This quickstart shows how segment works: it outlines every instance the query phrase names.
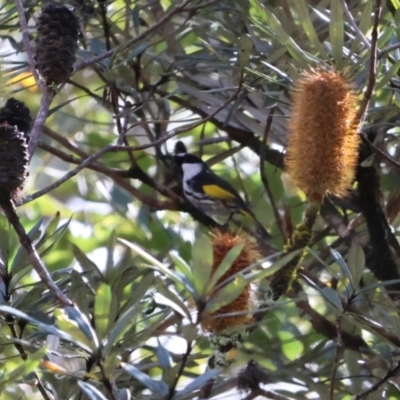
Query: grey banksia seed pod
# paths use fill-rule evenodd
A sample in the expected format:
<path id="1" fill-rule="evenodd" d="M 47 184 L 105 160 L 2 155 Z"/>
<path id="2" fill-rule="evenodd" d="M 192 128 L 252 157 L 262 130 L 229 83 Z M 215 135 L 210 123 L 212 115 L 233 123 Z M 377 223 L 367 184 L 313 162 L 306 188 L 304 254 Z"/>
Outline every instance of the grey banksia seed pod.
<path id="1" fill-rule="evenodd" d="M 17 203 L 18 203 L 20 199 L 19 197 L 28 173 L 27 171 L 29 163 L 29 159 L 28 150 L 24 134 L 18 131 L 17 127 L 5 123 L 0 126 L 0 204 L 12 200 Z"/>
<path id="2" fill-rule="evenodd" d="M 37 69 L 47 85 L 65 83 L 73 72 L 73 65 L 75 61 L 75 53 L 77 49 L 78 29 L 78 22 L 76 16 L 67 7 L 58 5 L 49 4 L 43 8 L 37 24 L 37 33 L 35 52 L 36 69 Z"/>

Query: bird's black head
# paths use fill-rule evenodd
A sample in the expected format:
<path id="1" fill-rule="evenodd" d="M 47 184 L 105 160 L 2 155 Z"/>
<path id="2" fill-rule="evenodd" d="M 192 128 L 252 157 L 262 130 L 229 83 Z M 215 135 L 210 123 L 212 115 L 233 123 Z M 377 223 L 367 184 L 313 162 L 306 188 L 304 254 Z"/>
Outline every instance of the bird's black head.
<path id="1" fill-rule="evenodd" d="M 178 166 L 182 167 L 183 164 L 203 164 L 203 161 L 198 157 L 192 154 L 183 153 L 179 153 L 174 156 L 174 159 Z"/>

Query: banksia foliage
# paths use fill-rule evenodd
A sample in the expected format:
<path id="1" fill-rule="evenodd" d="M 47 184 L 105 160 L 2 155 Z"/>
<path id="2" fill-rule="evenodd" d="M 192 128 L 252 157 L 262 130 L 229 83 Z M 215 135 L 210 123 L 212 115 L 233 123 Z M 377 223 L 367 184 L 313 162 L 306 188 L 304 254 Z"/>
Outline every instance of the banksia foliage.
<path id="1" fill-rule="evenodd" d="M 333 194 L 342 197 L 350 187 L 354 178 L 357 161 L 357 153 L 359 145 L 358 123 L 355 119 L 356 114 L 357 98 L 350 85 L 339 73 L 332 71 L 312 71 L 304 74 L 296 83 L 292 94 L 292 115 L 289 122 L 289 133 L 285 165 L 290 182 L 306 193 L 311 200 L 320 200 L 325 194 Z"/>
<path id="2" fill-rule="evenodd" d="M 32 118 L 31 117 L 29 108 L 22 102 L 13 98 L 9 98 L 6 103 L 5 106 L 0 109 L 0 124 L 6 122 L 10 125 L 17 126 L 18 131 L 27 134 L 28 130 L 29 131 Z"/>
<path id="3" fill-rule="evenodd" d="M 203 329 L 210 332 L 218 333 L 230 328 L 251 322 L 252 318 L 250 311 L 254 309 L 255 302 L 250 283 L 243 290 L 237 298 L 217 311 L 209 314 L 204 318 L 201 324 Z M 228 232 L 224 233 L 217 232 L 214 236 L 212 242 L 214 258 L 212 269 L 212 274 L 215 272 L 228 252 L 233 248 L 240 243 L 244 244 L 242 251 L 226 273 L 218 281 L 217 285 L 227 279 L 231 276 L 241 271 L 257 261 L 260 257 L 255 247 L 255 245 L 245 238 Z M 219 317 L 218 315 L 236 313 L 237 315 Z"/>
<path id="4" fill-rule="evenodd" d="M 29 159 L 26 142 L 23 133 L 19 132 L 17 128 L 6 123 L 3 123 L 0 127 L 0 204 L 9 202 L 11 200 L 18 203 L 20 193 L 26 178 Z"/>
<path id="5" fill-rule="evenodd" d="M 49 4 L 43 9 L 38 21 L 35 54 L 36 67 L 42 77 L 48 85 L 65 83 L 72 73 L 75 60 L 75 53 L 77 49 L 78 29 L 78 22 L 76 16 L 67 8 L 63 6 Z"/>

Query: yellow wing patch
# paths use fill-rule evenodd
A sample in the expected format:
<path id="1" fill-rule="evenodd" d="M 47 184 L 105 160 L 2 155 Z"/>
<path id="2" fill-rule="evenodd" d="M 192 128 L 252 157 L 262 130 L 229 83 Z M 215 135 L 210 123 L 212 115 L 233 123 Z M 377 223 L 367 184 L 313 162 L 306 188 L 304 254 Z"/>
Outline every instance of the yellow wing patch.
<path id="1" fill-rule="evenodd" d="M 203 185 L 202 187 L 204 191 L 204 193 L 212 197 L 223 200 L 237 198 L 233 194 L 228 191 L 223 189 L 217 185 Z"/>

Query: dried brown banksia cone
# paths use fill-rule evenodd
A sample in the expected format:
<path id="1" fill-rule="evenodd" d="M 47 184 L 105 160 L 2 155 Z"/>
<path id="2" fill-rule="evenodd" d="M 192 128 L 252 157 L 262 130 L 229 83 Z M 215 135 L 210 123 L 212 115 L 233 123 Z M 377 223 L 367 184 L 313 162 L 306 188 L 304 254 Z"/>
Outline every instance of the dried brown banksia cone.
<path id="1" fill-rule="evenodd" d="M 46 82 L 47 85 L 65 83 L 72 73 L 75 60 L 75 53 L 77 49 L 78 29 L 78 22 L 76 17 L 66 6 L 54 5 L 50 4 L 44 7 L 38 21 L 37 28 L 38 33 L 36 40 L 35 55 L 36 67 L 42 77 Z"/>
<path id="2" fill-rule="evenodd" d="M 227 329 L 248 323 L 252 321 L 251 311 L 254 309 L 255 304 L 254 295 L 250 284 L 245 287 L 238 297 L 228 304 L 213 313 L 208 314 L 203 320 L 201 324 L 204 330 L 214 333 L 219 333 Z M 214 259 L 212 269 L 212 274 L 215 272 L 228 252 L 238 244 L 243 243 L 243 247 L 241 252 L 228 271 L 218 281 L 217 285 L 256 262 L 261 257 L 256 249 L 254 244 L 244 237 L 227 232 L 226 233 L 216 232 L 212 240 Z M 236 315 L 228 316 L 221 316 L 224 314 L 232 314 Z"/>
<path id="3" fill-rule="evenodd" d="M 287 150 L 285 162 L 289 181 L 303 191 L 312 200 L 321 200 L 324 195 L 329 194 L 343 196 L 350 187 L 354 178 L 357 161 L 357 154 L 359 145 L 358 124 L 355 120 L 357 103 L 357 98 L 350 85 L 342 75 L 333 71 L 313 71 L 305 73 L 296 83 L 292 95 L 292 115 L 289 121 L 289 132 Z"/>
<path id="4" fill-rule="evenodd" d="M 11 97 L 0 110 L 0 124 L 6 122 L 10 125 L 17 126 L 18 131 L 24 133 L 26 138 L 29 130 L 32 118 L 31 117 L 29 108 L 22 102 Z"/>
<path id="5" fill-rule="evenodd" d="M 20 193 L 27 176 L 27 171 L 29 160 L 26 141 L 23 133 L 19 132 L 16 126 L 12 126 L 4 122 L 0 127 L 0 204 L 7 203 L 11 200 L 18 203 L 20 199 Z"/>

